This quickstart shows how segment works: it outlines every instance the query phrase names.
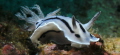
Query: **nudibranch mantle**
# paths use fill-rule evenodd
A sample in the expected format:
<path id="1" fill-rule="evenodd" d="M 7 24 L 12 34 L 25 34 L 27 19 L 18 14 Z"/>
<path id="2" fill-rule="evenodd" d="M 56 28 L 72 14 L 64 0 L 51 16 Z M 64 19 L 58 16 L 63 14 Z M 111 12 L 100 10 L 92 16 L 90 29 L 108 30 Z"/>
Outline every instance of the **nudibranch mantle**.
<path id="1" fill-rule="evenodd" d="M 53 41 L 57 40 L 56 41 L 60 40 L 61 42 L 65 37 L 67 40 L 67 41 L 71 42 L 71 46 L 79 48 L 82 47 L 79 45 L 90 45 L 90 42 L 94 42 L 99 41 L 99 38 L 97 38 L 93 35 L 88 32 L 87 30 L 92 26 L 94 22 L 100 14 L 101 12 L 96 13 L 95 15 L 88 23 L 84 24 L 83 24 L 77 20 L 76 20 L 74 16 L 72 18 L 63 16 L 59 16 L 55 14 L 57 13 L 61 10 L 59 9 L 58 9 L 50 13 L 45 17 L 44 16 L 44 15 L 41 10 L 39 6 L 37 5 L 33 6 L 35 7 L 31 7 L 37 10 L 38 11 L 38 15 L 31 10 L 27 7 L 22 7 L 23 9 L 22 13 L 24 14 L 22 15 L 19 13 L 16 14 L 16 16 L 27 21 L 29 23 L 33 24 L 33 28 L 32 26 L 31 30 L 35 30 L 34 31 L 30 38 L 33 43 L 33 44 L 38 45 L 36 44 L 40 44 L 41 41 L 37 39 L 41 38 L 45 38 L 41 35 L 45 33 L 45 32 L 52 31 L 50 30 L 55 31 L 59 31 L 64 33 L 60 36 L 55 35 L 55 33 L 50 36 L 52 36 L 52 35 L 56 37 L 51 37 L 49 38 L 52 39 Z M 30 14 L 31 16 L 32 17 L 27 17 L 27 14 Z M 29 19 L 27 18 L 32 19 L 32 23 L 31 20 L 28 20 Z M 54 38 L 55 40 L 53 40 Z M 58 38 L 60 39 L 57 39 Z"/>

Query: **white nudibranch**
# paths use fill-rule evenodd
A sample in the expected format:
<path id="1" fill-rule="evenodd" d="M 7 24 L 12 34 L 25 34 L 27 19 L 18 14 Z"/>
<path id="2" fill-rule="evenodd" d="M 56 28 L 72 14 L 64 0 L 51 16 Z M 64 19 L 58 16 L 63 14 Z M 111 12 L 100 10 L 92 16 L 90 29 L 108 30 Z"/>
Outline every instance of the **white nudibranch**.
<path id="1" fill-rule="evenodd" d="M 75 47 L 80 48 L 82 44 L 83 45 L 90 45 L 90 42 L 94 42 L 99 41 L 99 38 L 97 38 L 93 35 L 91 34 L 87 31 L 93 24 L 96 19 L 97 19 L 101 12 L 96 13 L 92 19 L 87 23 L 83 24 L 76 19 L 75 19 L 74 15 L 72 18 L 63 16 L 59 16 L 55 14 L 58 13 L 60 10 L 60 8 L 52 12 L 51 12 L 45 17 L 40 8 L 39 5 L 33 5 L 35 6 L 31 7 L 31 9 L 26 6 L 24 7 L 22 7 L 21 13 L 17 13 L 16 16 L 19 18 L 24 20 L 29 23 L 33 25 L 28 31 L 30 31 L 34 30 L 33 34 L 30 37 L 30 38 L 32 42 L 35 46 L 39 44 L 44 43 L 48 41 L 55 42 L 53 43 L 60 44 L 71 44 L 72 47 Z M 37 12 L 34 12 L 35 11 Z"/>

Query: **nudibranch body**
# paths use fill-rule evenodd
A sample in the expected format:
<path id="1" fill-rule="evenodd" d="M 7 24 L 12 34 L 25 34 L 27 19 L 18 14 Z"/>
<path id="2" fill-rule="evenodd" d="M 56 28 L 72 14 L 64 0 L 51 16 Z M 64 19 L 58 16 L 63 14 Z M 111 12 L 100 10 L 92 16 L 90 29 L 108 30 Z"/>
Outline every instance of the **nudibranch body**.
<path id="1" fill-rule="evenodd" d="M 48 40 L 55 42 L 59 44 L 71 44 L 71 46 L 79 48 L 82 46 L 80 45 L 90 45 L 90 42 L 94 42 L 99 41 L 99 38 L 97 38 L 91 34 L 87 31 L 93 24 L 94 22 L 97 18 L 101 12 L 98 12 L 88 23 L 84 24 L 83 24 L 77 20 L 76 20 L 74 16 L 72 18 L 63 16 L 59 16 L 55 14 L 61 10 L 59 9 L 58 9 L 50 13 L 45 17 L 44 16 L 39 6 L 37 5 L 36 5 L 33 7 L 31 8 L 34 9 L 38 11 L 38 14 L 37 14 L 31 10 L 27 7 L 22 7 L 23 9 L 22 14 L 23 12 L 23 16 L 21 13 L 16 14 L 16 16 L 27 21 L 29 23 L 33 24 L 32 28 L 28 30 L 33 30 L 34 28 L 34 31 L 30 38 L 33 43 L 33 45 L 34 43 L 36 47 L 37 44 L 41 44 L 39 43 L 44 42 Z M 31 16 L 28 16 L 29 15 Z M 30 19 L 32 20 L 29 20 Z"/>

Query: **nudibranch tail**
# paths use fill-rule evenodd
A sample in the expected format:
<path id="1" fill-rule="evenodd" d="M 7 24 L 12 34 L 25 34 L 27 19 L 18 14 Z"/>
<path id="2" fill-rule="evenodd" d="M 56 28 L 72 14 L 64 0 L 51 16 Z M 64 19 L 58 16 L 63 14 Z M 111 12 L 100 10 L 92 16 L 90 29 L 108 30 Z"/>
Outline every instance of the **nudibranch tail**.
<path id="1" fill-rule="evenodd" d="M 91 42 L 95 42 L 99 41 L 99 38 L 96 38 L 94 35 L 90 34 L 90 38 L 91 36 L 90 40 Z"/>

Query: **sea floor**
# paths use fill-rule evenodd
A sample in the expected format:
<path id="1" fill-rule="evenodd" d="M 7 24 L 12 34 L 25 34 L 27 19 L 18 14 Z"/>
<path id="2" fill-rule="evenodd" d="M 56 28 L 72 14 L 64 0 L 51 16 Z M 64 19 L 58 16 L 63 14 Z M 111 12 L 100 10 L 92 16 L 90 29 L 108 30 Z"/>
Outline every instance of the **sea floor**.
<path id="1" fill-rule="evenodd" d="M 33 33 L 31 32 L 29 32 L 22 29 L 13 23 L 9 23 L 8 25 L 8 22 L 0 22 L 0 55 L 30 55 L 34 54 L 30 52 L 34 52 L 34 53 L 38 50 L 35 50 L 35 49 L 31 47 L 33 44 L 31 42 L 27 42 L 29 41 L 25 39 L 30 37 L 29 36 Z M 46 54 L 51 55 L 89 55 L 87 54 L 92 55 L 102 55 L 100 54 L 105 55 L 120 55 L 120 38 L 118 37 L 107 37 L 103 38 L 101 34 L 101 36 L 97 34 L 92 33 L 96 36 L 102 39 L 105 42 L 101 42 L 91 43 L 92 44 L 88 47 L 80 48 L 81 49 L 72 48 L 68 50 L 61 49 L 57 48 L 59 49 L 53 49 L 58 45 L 54 44 L 50 44 L 52 43 L 45 44 L 37 48 L 41 50 L 37 52 L 39 52 L 39 55 L 44 55 L 42 54 L 48 55 Z M 30 45 L 29 43 L 30 43 L 32 44 Z M 67 46 L 66 48 L 68 48 Z"/>

